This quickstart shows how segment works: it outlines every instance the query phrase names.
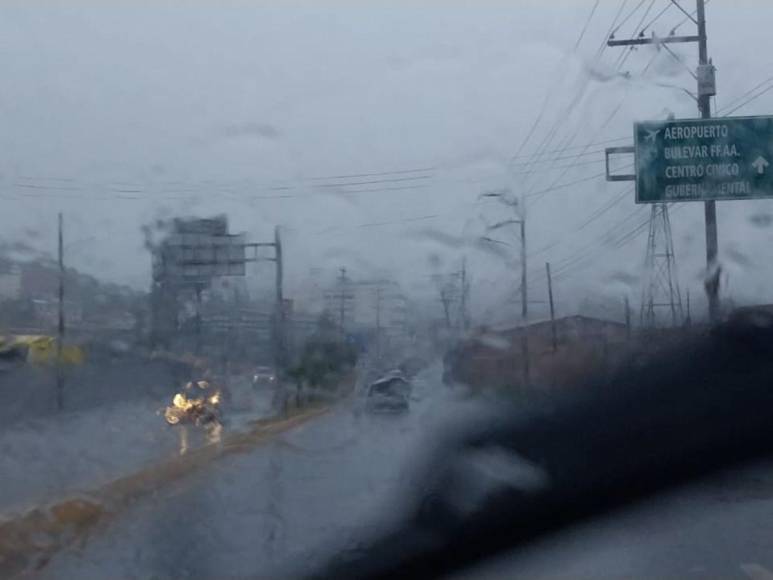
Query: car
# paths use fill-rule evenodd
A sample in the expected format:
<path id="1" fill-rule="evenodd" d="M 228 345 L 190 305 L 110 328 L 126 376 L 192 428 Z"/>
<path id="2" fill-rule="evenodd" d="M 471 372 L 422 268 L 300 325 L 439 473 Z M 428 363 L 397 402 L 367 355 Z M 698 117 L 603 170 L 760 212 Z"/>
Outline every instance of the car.
<path id="1" fill-rule="evenodd" d="M 276 373 L 273 368 L 266 366 L 258 366 L 255 371 L 252 379 L 253 385 L 274 385 L 277 381 Z"/>
<path id="2" fill-rule="evenodd" d="M 391 373 L 372 383 L 368 389 L 366 403 L 366 410 L 373 413 L 398 413 L 408 411 L 410 407 L 410 400 L 411 386 L 408 380 L 400 374 L 395 374 Z"/>

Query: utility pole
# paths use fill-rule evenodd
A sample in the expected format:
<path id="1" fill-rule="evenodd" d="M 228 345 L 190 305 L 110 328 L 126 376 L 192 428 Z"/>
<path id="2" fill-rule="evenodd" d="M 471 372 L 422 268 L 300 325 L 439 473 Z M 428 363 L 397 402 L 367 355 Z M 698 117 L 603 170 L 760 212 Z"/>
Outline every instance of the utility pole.
<path id="1" fill-rule="evenodd" d="M 526 250 L 526 223 L 525 216 L 518 220 L 520 224 L 521 276 L 522 321 L 523 329 L 521 336 L 521 347 L 523 363 L 523 373 L 524 387 L 528 386 L 530 382 L 530 371 L 528 325 L 527 257 Z"/>
<path id="2" fill-rule="evenodd" d="M 687 328 L 691 327 L 691 319 L 690 296 L 690 292 L 687 288 L 686 297 L 686 316 L 684 324 Z"/>
<path id="3" fill-rule="evenodd" d="M 342 342 L 345 338 L 345 320 L 347 299 L 353 298 L 353 295 L 346 292 L 347 286 L 346 267 L 340 268 L 340 273 L 338 281 L 339 291 L 337 297 L 339 300 L 339 325 Z"/>
<path id="4" fill-rule="evenodd" d="M 64 402 L 64 381 L 62 356 L 65 333 L 64 295 L 65 273 L 64 263 L 63 226 L 63 214 L 59 211 L 58 218 L 58 263 L 59 269 L 58 292 L 58 321 L 57 334 L 56 357 L 56 388 L 57 408 L 59 411 L 63 410 Z"/>
<path id="5" fill-rule="evenodd" d="M 275 226 L 274 233 L 275 269 L 276 313 L 275 332 L 276 364 L 278 372 L 285 367 L 286 362 L 286 316 L 283 292 L 283 257 L 281 239 L 279 226 Z"/>
<path id="6" fill-rule="evenodd" d="M 203 289 L 202 285 L 197 283 L 195 287 L 195 353 L 196 357 L 199 357 L 201 353 L 202 337 L 202 318 L 201 314 L 202 302 L 201 297 Z"/>
<path id="7" fill-rule="evenodd" d="M 274 362 L 277 372 L 282 372 L 287 362 L 286 321 L 286 313 L 283 290 L 283 275 L 284 269 L 282 244 L 279 226 L 275 226 L 273 242 L 250 243 L 244 247 L 254 248 L 255 256 L 251 261 L 256 262 L 265 261 L 274 262 L 275 268 L 275 312 L 271 326 L 272 339 L 274 346 L 273 350 Z M 259 257 L 259 250 L 264 247 L 273 248 L 273 257 Z"/>
<path id="8" fill-rule="evenodd" d="M 546 262 L 546 269 L 548 289 L 548 293 L 550 313 L 551 323 L 552 344 L 553 352 L 557 352 L 558 341 L 557 340 L 557 333 L 555 317 L 554 303 L 552 287 L 552 281 L 550 263 Z"/>
<path id="9" fill-rule="evenodd" d="M 346 268 L 341 268 L 340 271 L 339 283 L 340 287 L 340 293 L 339 297 L 340 301 L 339 306 L 339 324 L 342 336 L 344 335 L 345 304 L 345 295 L 344 290 L 346 278 Z"/>
<path id="10" fill-rule="evenodd" d="M 624 298 L 625 315 L 626 333 L 626 339 L 630 340 L 632 331 L 631 326 L 631 312 L 628 295 L 625 295 Z"/>
<path id="11" fill-rule="evenodd" d="M 719 287 L 720 275 L 717 263 L 718 245 L 718 238 L 715 200 L 705 201 L 705 226 L 707 267 L 706 290 L 709 307 L 709 315 L 711 322 L 717 322 L 719 318 Z M 698 103 L 701 117 L 705 119 L 711 118 L 710 97 L 717 92 L 712 86 L 709 90 L 704 90 L 701 80 L 703 76 L 703 70 L 710 76 L 713 86 L 714 68 L 709 61 L 707 51 L 707 41 L 704 0 L 696 0 L 696 8 L 699 52 L 698 83 Z"/>
<path id="12" fill-rule="evenodd" d="M 381 360 L 381 314 L 382 294 L 382 290 L 381 286 L 377 286 L 376 289 L 376 348 L 377 360 Z"/>
<path id="13" fill-rule="evenodd" d="M 666 45 L 672 43 L 697 42 L 699 51 L 697 74 L 698 95 L 697 100 L 701 118 L 706 119 L 711 118 L 710 98 L 716 94 L 715 69 L 708 56 L 705 11 L 705 0 L 696 0 L 695 18 L 678 4 L 678 0 L 671 0 L 697 27 L 697 35 L 681 36 L 672 35 L 660 38 L 641 38 L 618 40 L 611 36 L 607 42 L 607 46 L 623 46 L 630 47 L 647 44 Z M 715 201 L 704 201 L 707 272 L 705 287 L 708 301 L 710 322 L 714 323 L 718 321 L 720 312 L 719 297 L 720 273 L 717 261 L 718 247 L 718 233 Z"/>
<path id="14" fill-rule="evenodd" d="M 461 327 L 463 334 L 468 330 L 469 322 L 467 310 L 468 292 L 468 288 L 466 266 L 466 257 L 463 259 L 461 273 L 461 297 L 460 301 L 461 321 Z"/>

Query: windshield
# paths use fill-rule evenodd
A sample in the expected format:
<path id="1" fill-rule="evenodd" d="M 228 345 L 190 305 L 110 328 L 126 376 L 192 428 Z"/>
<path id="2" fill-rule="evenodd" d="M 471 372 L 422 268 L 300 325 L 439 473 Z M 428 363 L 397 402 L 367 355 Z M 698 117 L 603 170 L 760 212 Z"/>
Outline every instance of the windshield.
<path id="1" fill-rule="evenodd" d="M 371 386 L 370 393 L 373 394 L 380 395 L 403 396 L 407 394 L 408 390 L 408 386 L 405 381 L 398 379 L 389 379 L 387 380 L 382 380 L 375 383 Z"/>
<path id="2" fill-rule="evenodd" d="M 433 452 L 483 413 L 562 404 L 622 370 L 639 369 L 746 308 L 772 312 L 773 140 L 773 4 L 759 0 L 623 0 L 346 2 L 339 0 L 199 2 L 4 0 L 1 22 L 0 134 L 0 522 L 0 577 L 81 578 L 277 577 L 302 575 L 331 558 L 361 555 L 364 538 L 414 508 Z M 480 488 L 466 484 L 457 489 L 460 505 L 473 505 Z M 684 578 L 692 569 L 680 562 L 669 574 Z M 773 562 L 737 559 L 773 570 Z M 610 424 L 601 416 L 587 428 Z"/>

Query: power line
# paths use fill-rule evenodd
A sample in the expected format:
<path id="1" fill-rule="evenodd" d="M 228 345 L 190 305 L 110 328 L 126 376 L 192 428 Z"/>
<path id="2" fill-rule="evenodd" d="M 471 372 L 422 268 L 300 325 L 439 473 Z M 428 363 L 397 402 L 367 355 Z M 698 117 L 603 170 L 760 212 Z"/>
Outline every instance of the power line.
<path id="1" fill-rule="evenodd" d="M 596 133 L 603 131 L 618 113 L 626 99 L 628 95 L 627 90 L 623 97 L 618 104 L 607 117 Z M 535 201 L 539 199 L 554 188 L 557 183 L 569 170 L 572 166 L 570 165 L 559 175 L 547 189 L 542 191 L 539 195 L 535 194 L 531 194 L 531 196 L 536 198 Z M 632 166 L 633 164 L 626 166 L 620 167 L 620 169 L 626 168 Z M 606 171 L 602 175 L 606 176 Z M 590 147 L 589 143 L 586 148 Z M 581 154 L 584 150 L 580 152 Z"/>
<path id="2" fill-rule="evenodd" d="M 552 149 L 543 151 L 539 156 L 554 153 L 561 153 L 567 150 L 582 149 L 588 145 L 578 145 L 569 147 Z M 630 136 L 615 138 L 593 142 L 589 145 L 599 145 L 630 140 Z M 534 156 L 533 152 L 532 154 L 518 156 L 514 156 L 510 159 L 514 159 L 527 157 L 530 159 Z M 526 162 L 515 163 L 521 165 L 530 163 L 530 161 L 524 161 Z M 602 152 L 606 149 L 602 148 L 593 151 Z"/>
<path id="3" fill-rule="evenodd" d="M 738 102 L 769 82 L 773 81 L 773 76 L 771 76 L 762 81 L 753 87 L 737 97 L 732 98 L 728 103 L 717 112 L 720 113 L 720 111 L 727 109 L 733 106 Z"/>
<path id="4" fill-rule="evenodd" d="M 619 237 L 608 246 L 601 248 L 602 251 L 611 251 L 619 249 L 632 241 L 642 234 L 647 228 L 649 224 L 649 219 L 648 217 L 627 233 Z M 554 277 L 554 279 L 560 275 L 566 277 L 573 275 L 580 267 L 585 265 L 585 263 L 579 263 L 567 267 L 561 272 Z M 685 204 L 670 203 L 668 206 L 672 214 L 685 206 Z M 593 257 L 589 256 L 586 260 L 590 259 Z"/>
<path id="5" fill-rule="evenodd" d="M 602 42 L 595 56 L 596 60 L 600 58 L 607 47 L 607 40 L 613 32 L 615 26 L 622 12 L 627 4 L 628 0 L 622 0 L 617 12 L 614 17 L 612 22 L 607 32 L 602 40 Z"/>
<path id="6" fill-rule="evenodd" d="M 414 173 L 419 173 L 435 171 L 437 167 L 425 167 L 423 168 L 418 168 L 402 169 L 390 171 L 350 174 L 338 175 L 322 176 L 310 177 L 309 180 L 321 180 L 344 179 L 368 177 L 374 177 L 392 175 L 396 175 Z"/>
<path id="7" fill-rule="evenodd" d="M 598 179 L 606 176 L 606 172 L 596 174 L 572 181 L 548 187 L 544 189 L 529 193 L 524 197 L 539 197 L 547 193 L 575 185 L 581 183 Z"/>
<path id="8" fill-rule="evenodd" d="M 670 2 L 647 24 L 642 28 L 642 32 L 644 32 L 652 26 L 658 20 L 669 10 L 673 7 L 673 3 Z"/>
<path id="9" fill-rule="evenodd" d="M 654 5 L 656 0 L 651 0 L 649 5 L 646 10 L 644 14 L 635 28 L 633 33 L 632 38 L 643 35 L 643 31 L 642 26 L 649 13 Z M 619 71 L 633 52 L 635 47 L 631 46 L 629 50 L 622 52 L 623 56 L 616 68 Z"/>
<path id="10" fill-rule="evenodd" d="M 374 184 L 387 183 L 406 182 L 430 179 L 434 177 L 434 175 L 420 175 L 422 176 L 410 177 L 406 177 L 385 179 L 364 181 L 339 183 L 327 183 L 315 185 L 315 187 L 324 188 L 330 188 L 352 186 L 369 185 Z"/>
<path id="11" fill-rule="evenodd" d="M 767 93 L 773 89 L 773 84 L 762 91 L 755 95 L 723 114 L 723 116 L 728 116 L 735 112 L 741 108 L 749 104 L 761 96 Z"/>
<path id="12" fill-rule="evenodd" d="M 575 262 L 598 247 L 613 243 L 620 230 L 630 221 L 642 215 L 641 208 L 637 207 L 634 211 L 602 233 L 593 240 L 576 249 L 574 253 L 567 257 L 560 260 L 555 263 L 559 269 L 564 267 L 571 263 Z"/>
<path id="13" fill-rule="evenodd" d="M 574 46 L 574 51 L 578 51 L 577 50 L 580 44 L 597 9 L 599 4 L 600 0 L 595 0 L 594 4 L 588 16 L 580 34 Z"/>
<path id="14" fill-rule="evenodd" d="M 563 176 L 571 169 L 571 165 L 564 169 L 560 175 L 555 179 L 547 189 L 542 191 L 539 195 L 532 192 L 527 193 L 525 197 L 536 197 L 535 201 L 551 190 Z M 620 102 L 610 114 L 599 129 L 598 132 L 602 131 L 612 120 L 620 110 L 628 95 L 626 90 L 626 93 L 623 97 Z M 638 29 L 646 18 L 654 4 L 655 0 L 651 0 L 650 4 L 636 28 Z M 578 127 L 574 134 L 565 141 L 565 147 L 569 145 L 575 138 L 581 127 Z M 588 142 L 577 157 L 588 149 L 591 145 Z M 643 0 L 631 13 L 632 14 L 643 4 Z"/>
<path id="15" fill-rule="evenodd" d="M 614 207 L 620 203 L 631 193 L 632 193 L 634 188 L 630 188 L 621 193 L 595 212 L 579 226 L 574 230 L 577 232 L 581 231 L 598 219 Z"/>
<path id="16" fill-rule="evenodd" d="M 646 0 L 640 0 L 638 4 L 634 7 L 617 27 L 612 30 L 610 37 L 616 33 L 632 16 L 642 6 Z"/>

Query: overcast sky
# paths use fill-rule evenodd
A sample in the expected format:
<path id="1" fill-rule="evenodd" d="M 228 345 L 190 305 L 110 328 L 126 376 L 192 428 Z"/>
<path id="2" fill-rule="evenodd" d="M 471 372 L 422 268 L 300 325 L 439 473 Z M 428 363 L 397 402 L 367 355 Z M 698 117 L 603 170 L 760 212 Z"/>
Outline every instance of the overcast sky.
<path id="1" fill-rule="evenodd" d="M 477 198 L 488 189 L 506 187 L 527 199 L 528 240 L 535 301 L 544 295 L 544 261 L 551 260 L 557 273 L 556 291 L 561 307 L 571 311 L 583 299 L 629 292 L 637 300 L 647 232 L 619 248 L 613 246 L 646 218 L 648 208 L 635 206 L 626 185 L 593 177 L 604 171 L 600 142 L 631 136 L 635 120 L 697 116 L 694 100 L 677 87 L 695 90 L 691 74 L 668 53 L 649 48 L 630 52 L 619 71 L 631 71 L 628 79 L 615 74 L 622 49 L 608 48 L 596 56 L 623 0 L 601 0 L 576 48 L 595 0 L 464 2 L 76 2 L 27 1 L 3 4 L 0 33 L 3 79 L 0 89 L 0 192 L 2 237 L 54 251 L 56 211 L 65 211 L 68 262 L 91 273 L 142 288 L 149 284 L 149 258 L 143 247 L 139 226 L 161 216 L 227 214 L 235 231 L 245 231 L 255 241 L 267 240 L 278 223 L 286 236 L 289 293 L 300 292 L 312 266 L 331 273 L 344 264 L 358 277 L 387 272 L 410 289 L 427 289 L 431 272 L 456 268 L 465 254 L 475 282 L 477 312 L 502 310 L 516 282 L 514 232 L 503 232 L 499 255 L 471 248 L 469 242 L 510 210 Z M 773 75 L 773 4 L 760 0 L 710 0 L 707 10 L 710 54 L 718 68 L 718 108 Z M 772 301 L 771 229 L 765 226 L 771 201 L 719 203 L 720 247 L 729 290 L 738 301 Z M 684 204 L 675 208 L 672 219 L 681 284 L 699 304 L 704 253 L 702 205 Z M 616 33 L 627 38 L 669 6 L 670 0 L 647 0 Z M 685 18 L 673 5 L 646 30 L 664 35 Z M 735 112 L 740 115 L 773 113 L 773 91 Z M 698 57 L 695 45 L 671 45 L 691 69 Z M 523 164 L 541 144 L 556 153 L 531 166 Z M 641 3 L 631 0 L 621 13 L 623 17 Z M 678 31 L 692 34 L 690 21 Z"/>

